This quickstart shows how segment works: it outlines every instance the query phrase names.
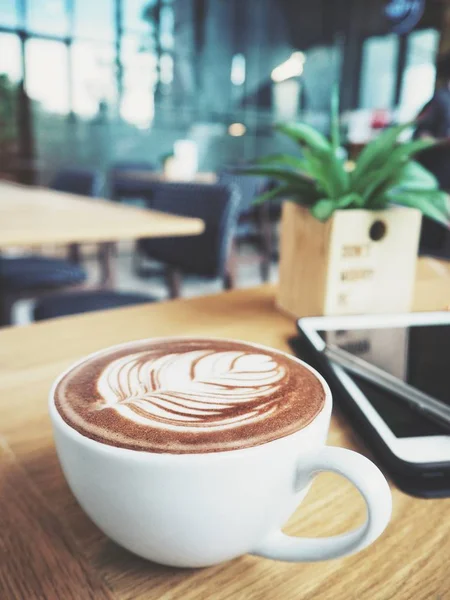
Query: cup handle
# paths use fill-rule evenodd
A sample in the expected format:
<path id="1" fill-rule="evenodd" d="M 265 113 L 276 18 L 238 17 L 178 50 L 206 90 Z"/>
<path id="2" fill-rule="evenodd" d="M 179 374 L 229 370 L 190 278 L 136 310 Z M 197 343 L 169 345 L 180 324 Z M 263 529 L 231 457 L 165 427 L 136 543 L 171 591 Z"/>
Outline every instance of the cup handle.
<path id="1" fill-rule="evenodd" d="M 264 541 L 250 553 L 275 560 L 294 562 L 312 562 L 338 558 L 358 552 L 372 543 L 381 535 L 390 520 L 392 509 L 392 498 L 389 486 L 381 471 L 369 460 L 363 456 L 347 449 L 332 447 L 326 447 L 318 454 L 310 468 L 313 473 L 328 471 L 342 475 L 355 485 L 364 498 L 367 508 L 367 517 L 365 523 L 360 527 L 350 532 L 333 537 L 313 539 L 309 538 L 298 538 L 287 536 L 280 531 L 274 532 L 264 539 Z"/>

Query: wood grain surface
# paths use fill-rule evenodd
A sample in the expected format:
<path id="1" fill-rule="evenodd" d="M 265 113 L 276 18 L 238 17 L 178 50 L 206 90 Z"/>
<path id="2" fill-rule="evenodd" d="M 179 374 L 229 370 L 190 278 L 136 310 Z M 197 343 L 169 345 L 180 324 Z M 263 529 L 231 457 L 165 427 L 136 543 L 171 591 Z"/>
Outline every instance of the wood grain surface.
<path id="1" fill-rule="evenodd" d="M 324 224 L 314 218 L 310 218 L 310 211 L 292 202 L 283 202 L 280 242 L 279 284 L 277 292 L 277 305 L 288 314 L 301 314 L 305 316 L 324 314 L 326 299 L 326 288 L 331 236 L 334 219 L 330 219 Z M 308 286 L 308 290 L 305 294 L 305 281 L 314 283 Z M 306 255 L 308 260 L 300 259 Z"/>
<path id="2" fill-rule="evenodd" d="M 325 223 L 318 222 L 307 209 L 292 202 L 284 202 L 280 238 L 280 283 L 277 296 L 277 303 L 287 314 L 309 316 L 322 315 L 349 315 L 367 312 L 372 314 L 405 312 L 410 310 L 415 280 L 416 262 L 422 217 L 419 211 L 411 208 L 397 207 L 385 211 L 339 210 Z M 381 240 L 372 241 L 369 234 L 372 225 L 377 221 L 383 223 L 387 233 Z"/>
<path id="3" fill-rule="evenodd" d="M 286 564 L 249 556 L 206 569 L 190 570 L 167 568 L 137 558 L 108 540 L 90 521 L 77 504 L 67 487 L 56 458 L 47 411 L 47 394 L 53 379 L 65 368 L 84 355 L 109 345 L 148 337 L 179 334 L 228 337 L 261 343 L 289 352 L 288 339 L 295 334 L 295 322 L 274 309 L 274 290 L 270 285 L 253 289 L 235 291 L 204 298 L 176 301 L 53 320 L 19 328 L 0 331 L 0 432 L 7 440 L 22 468 L 45 499 L 48 507 L 75 539 L 92 573 L 105 581 L 114 598 L 135 600 L 450 600 L 450 499 L 426 500 L 411 498 L 392 486 L 394 504 L 392 521 L 383 536 L 363 552 L 349 558 L 314 564 Z M 345 480 L 331 474 L 323 474 L 317 478 L 309 495 L 284 528 L 291 535 L 323 536 L 339 533 L 359 525 L 364 517 L 364 505 L 356 490 Z M 432 261 L 421 261 L 415 306 L 423 308 L 438 309 L 450 304 L 450 278 Z M 363 442 L 335 408 L 328 443 L 351 448 L 368 455 Z M 37 523 L 46 518 L 46 508 L 39 505 L 32 517 Z M 53 529 L 55 549 L 61 534 Z M 30 529 L 19 521 L 17 527 Z"/>
<path id="4" fill-rule="evenodd" d="M 122 205 L 101 199 L 92 199 L 43 188 L 29 187 L 0 181 L 0 249 L 16 246 L 31 246 L 36 245 L 118 241 L 136 239 L 142 237 L 156 237 L 194 235 L 202 233 L 205 223 L 200 219 L 178 216 L 140 208 Z"/>
<path id="5" fill-rule="evenodd" d="M 17 462 L 6 443 L 0 438 L 0 598 L 4 600 L 37 598 L 42 599 L 53 598 L 58 599 L 77 600 L 82 597 L 87 600 L 112 600 L 113 597 L 97 573 L 93 570 L 79 550 L 67 529 L 48 507 L 41 496 Z"/>

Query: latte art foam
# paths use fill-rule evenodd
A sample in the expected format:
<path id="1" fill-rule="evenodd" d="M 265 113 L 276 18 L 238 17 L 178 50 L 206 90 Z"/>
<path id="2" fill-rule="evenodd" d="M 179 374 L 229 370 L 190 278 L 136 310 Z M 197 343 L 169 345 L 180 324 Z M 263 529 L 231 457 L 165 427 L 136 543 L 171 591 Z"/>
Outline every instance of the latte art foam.
<path id="1" fill-rule="evenodd" d="M 135 450 L 174 454 L 216 452 L 251 447 L 291 434 L 307 425 L 321 410 L 325 401 L 324 388 L 316 376 L 296 359 L 270 349 L 227 340 L 168 338 L 161 340 L 148 340 L 111 348 L 90 357 L 69 370 L 60 380 L 55 389 L 55 405 L 63 420 L 82 435 L 107 444 Z"/>
<path id="2" fill-rule="evenodd" d="M 125 418 L 143 425 L 153 424 L 162 428 L 221 428 L 244 422 L 249 422 L 265 417 L 276 409 L 277 400 L 273 396 L 286 374 L 286 370 L 271 357 L 263 354 L 251 354 L 235 351 L 220 352 L 212 350 L 198 350 L 184 353 L 176 353 L 156 358 L 146 352 L 129 355 L 113 361 L 100 376 L 97 388 L 107 407 L 112 408 Z"/>

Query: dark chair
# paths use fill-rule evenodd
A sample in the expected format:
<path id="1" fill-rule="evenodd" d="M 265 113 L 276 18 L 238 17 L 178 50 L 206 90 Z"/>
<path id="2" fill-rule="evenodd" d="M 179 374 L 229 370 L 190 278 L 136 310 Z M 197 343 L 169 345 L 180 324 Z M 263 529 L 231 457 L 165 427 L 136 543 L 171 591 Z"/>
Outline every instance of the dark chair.
<path id="1" fill-rule="evenodd" d="M 140 239 L 137 245 L 138 261 L 138 273 L 143 274 L 143 270 L 139 268 L 142 257 L 158 260 L 166 265 L 169 290 L 172 298 L 179 296 L 180 292 L 182 273 L 193 274 L 209 279 L 221 278 L 226 289 L 234 287 L 233 240 L 237 221 L 240 201 L 239 192 L 234 186 L 197 184 L 189 183 L 155 183 L 151 188 L 149 204 L 152 208 L 164 212 L 186 216 L 201 218 L 205 224 L 205 231 L 199 236 L 175 237 L 160 239 Z"/>
<path id="2" fill-rule="evenodd" d="M 269 189 L 270 181 L 265 177 L 244 175 L 232 170 L 224 170 L 218 174 L 218 182 L 227 185 L 233 184 L 238 188 L 241 198 L 236 238 L 238 242 L 245 242 L 257 245 L 260 254 L 261 276 L 265 282 L 269 276 L 273 250 L 273 239 L 271 218 L 269 205 L 265 203 L 258 206 L 254 206 L 254 199 Z"/>
<path id="3" fill-rule="evenodd" d="M 72 245 L 69 249 L 70 261 L 55 258 L 38 256 L 27 256 L 16 258 L 0 257 L 0 325 L 11 325 L 12 313 L 12 307 L 17 300 L 26 298 L 35 297 L 52 290 L 81 285 L 85 282 L 87 276 L 84 270 L 78 265 L 79 259 L 78 245 Z M 100 172 L 76 169 L 64 169 L 57 174 L 50 187 L 55 190 L 90 196 L 95 196 L 101 189 L 103 181 Z"/>
<path id="4" fill-rule="evenodd" d="M 77 314 L 104 310 L 147 303 L 158 301 L 153 297 L 136 293 L 127 293 L 102 290 L 94 290 L 92 291 L 86 291 L 58 294 L 44 297 L 37 302 L 34 309 L 34 318 L 36 321 Z"/>
<path id="5" fill-rule="evenodd" d="M 0 280 L 3 286 L 7 288 L 9 292 L 20 292 L 24 290 L 38 290 L 43 287 L 50 289 L 83 283 L 86 277 L 85 272 L 79 267 L 68 262 L 56 258 L 35 256 L 26 256 L 28 257 L 9 258 L 11 257 L 0 258 Z"/>
<path id="6" fill-rule="evenodd" d="M 88 169 L 65 168 L 57 172 L 49 187 L 54 190 L 76 194 L 91 197 L 98 197 L 103 193 L 105 181 L 103 176 L 99 171 L 95 171 Z"/>
<path id="7" fill-rule="evenodd" d="M 450 260 L 450 231 L 442 225 L 426 217 L 423 217 L 422 226 L 419 249 L 419 256 L 429 256 Z"/>
<path id="8" fill-rule="evenodd" d="M 154 172 L 159 168 L 153 163 L 141 161 L 142 162 L 121 161 L 113 164 L 110 169 L 109 176 L 109 181 L 110 195 L 112 199 L 117 201 L 124 200 L 141 200 L 144 204 L 148 199 L 148 182 L 143 176 L 147 172 Z M 134 172 L 135 178 L 132 177 Z"/>
<path id="9" fill-rule="evenodd" d="M 450 231 L 442 225 L 426 217 L 423 217 L 419 251 L 420 255 L 434 256 L 438 258 L 450 259 Z M 435 176 L 439 183 L 440 188 L 450 192 L 450 148 L 446 145 L 438 145 L 429 149 L 423 151 L 418 155 L 417 160 Z"/>

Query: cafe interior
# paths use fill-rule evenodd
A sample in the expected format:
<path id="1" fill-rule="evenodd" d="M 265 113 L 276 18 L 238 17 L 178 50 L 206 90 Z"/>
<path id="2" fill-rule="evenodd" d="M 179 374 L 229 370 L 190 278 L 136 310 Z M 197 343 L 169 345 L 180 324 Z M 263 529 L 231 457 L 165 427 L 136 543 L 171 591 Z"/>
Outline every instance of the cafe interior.
<path id="1" fill-rule="evenodd" d="M 237 559 L 225 567 L 190 572 L 149 564 L 113 544 L 87 518 L 72 497 L 57 466 L 45 405 L 50 382 L 73 362 L 104 347 L 138 339 L 171 336 L 234 338 L 273 347 L 316 363 L 304 347 L 297 347 L 298 318 L 402 313 L 444 315 L 450 308 L 450 151 L 450 1 L 444 0 L 65 0 L 0 0 L 0 391 L 0 462 L 17 470 L 13 493 L 30 497 L 37 512 L 17 515 L 12 539 L 19 528 L 67 562 L 83 566 L 70 594 L 59 591 L 60 576 L 53 589 L 31 558 L 0 577 L 0 598 L 125 598 L 210 599 L 297 598 L 420 599 L 449 597 L 450 524 L 450 463 L 448 423 L 439 436 L 444 458 L 427 461 L 446 466 L 425 493 L 410 473 L 391 482 L 395 516 L 383 538 L 355 558 L 296 566 Z M 367 213 L 359 210 L 338 210 L 320 224 L 328 233 L 288 211 L 297 168 L 312 151 L 283 134 L 283 124 L 295 123 L 334 145 L 333 108 L 338 111 L 339 142 L 334 151 L 349 178 L 366 150 L 391 128 L 404 124 L 393 153 L 419 140 L 437 145 L 416 158 L 444 199 L 439 214 L 423 209 L 419 226 L 405 219 L 384 250 L 383 268 L 371 258 L 347 276 L 335 259 L 337 239 L 332 236 L 343 213 Z M 352 488 L 332 474 L 315 484 L 300 518 L 294 517 L 287 529 L 294 535 L 338 534 L 362 522 L 365 508 Z M 354 423 L 337 401 L 329 441 L 378 458 L 377 445 L 365 445 L 364 429 Z M 351 239 L 341 252 L 357 255 L 386 235 L 381 216 L 370 228 L 370 240 Z M 358 346 L 366 359 L 378 351 L 378 338 L 344 336 L 347 350 Z M 380 368 L 406 354 L 404 339 L 383 352 Z M 337 507 L 322 506 L 324 493 L 346 514 L 345 527 L 328 518 Z M 0 484 L 0 511 L 14 503 Z M 404 256 L 403 279 L 388 267 Z M 449 343 L 432 338 L 421 347 L 440 346 L 444 355 Z M 443 125 L 418 125 L 439 114 Z M 334 290 L 335 273 L 347 286 Z M 356 201 L 350 193 L 340 208 Z M 58 547 L 65 535 L 75 542 Z M 348 222 L 342 232 L 361 228 Z M 23 593 L 23 580 L 34 593 Z M 301 182 L 311 185 L 311 172 Z M 291 170 L 281 173 L 283 160 Z M 327 518 L 316 516 L 321 506 Z M 425 357 L 416 369 L 427 367 Z"/>

